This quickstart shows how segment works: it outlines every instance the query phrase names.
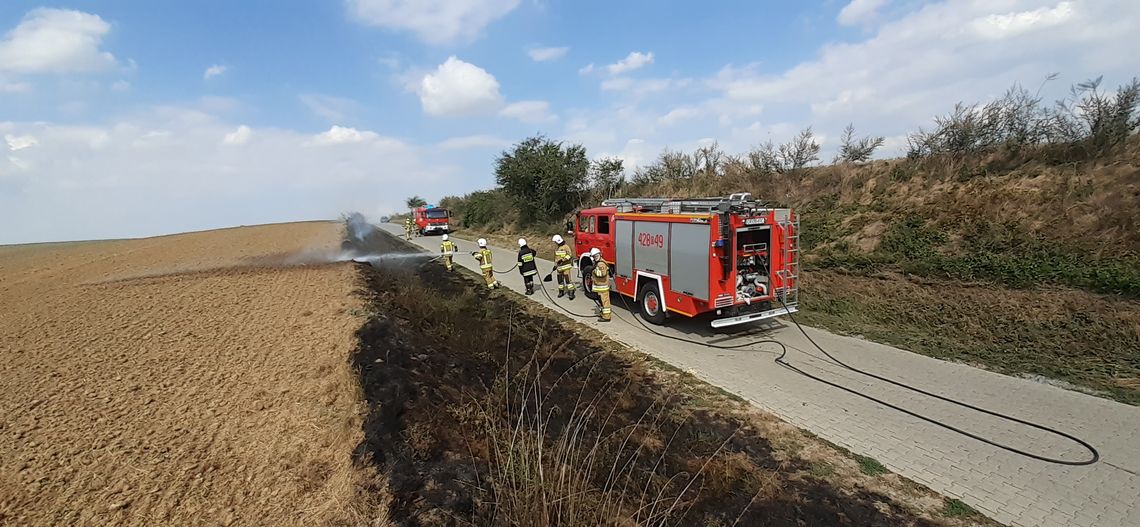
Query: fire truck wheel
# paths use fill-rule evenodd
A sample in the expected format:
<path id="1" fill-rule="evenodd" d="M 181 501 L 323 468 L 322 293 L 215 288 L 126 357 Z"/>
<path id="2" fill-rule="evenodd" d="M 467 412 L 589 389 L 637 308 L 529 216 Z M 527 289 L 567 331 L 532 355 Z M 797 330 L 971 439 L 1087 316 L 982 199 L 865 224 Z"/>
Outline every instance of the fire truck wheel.
<path id="1" fill-rule="evenodd" d="M 651 323 L 658 325 L 664 324 L 666 317 L 665 309 L 661 302 L 660 295 L 655 284 L 648 283 L 643 285 L 638 294 L 638 304 L 641 317 Z"/>

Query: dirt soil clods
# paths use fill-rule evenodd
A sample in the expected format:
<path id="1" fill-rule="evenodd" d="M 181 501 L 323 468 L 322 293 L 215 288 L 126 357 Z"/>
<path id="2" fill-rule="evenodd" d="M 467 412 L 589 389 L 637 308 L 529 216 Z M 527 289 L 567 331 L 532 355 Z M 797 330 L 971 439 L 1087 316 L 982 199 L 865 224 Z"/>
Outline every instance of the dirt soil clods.
<path id="1" fill-rule="evenodd" d="M 350 314 L 358 302 L 352 294 L 356 271 L 351 263 L 285 266 L 287 257 L 313 249 L 339 251 L 342 227 L 337 223 L 317 222 L 240 228 L 137 240 L 0 247 L 0 525 L 120 525 L 229 524 L 300 525 L 334 522 L 353 524 L 365 521 L 354 507 L 362 473 L 353 467 L 348 453 L 360 440 L 359 392 L 346 360 L 361 319 Z"/>

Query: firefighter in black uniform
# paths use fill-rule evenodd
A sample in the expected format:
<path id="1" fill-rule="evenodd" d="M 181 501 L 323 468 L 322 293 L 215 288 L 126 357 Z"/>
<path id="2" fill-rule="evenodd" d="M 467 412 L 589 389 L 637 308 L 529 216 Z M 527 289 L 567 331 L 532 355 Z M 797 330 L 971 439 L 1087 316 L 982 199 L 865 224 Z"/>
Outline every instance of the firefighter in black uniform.
<path id="1" fill-rule="evenodd" d="M 528 246 L 526 239 L 520 238 L 518 241 L 519 246 L 518 259 L 518 267 L 524 281 L 526 295 L 532 295 L 534 292 L 534 278 L 538 272 L 535 260 L 536 251 Z"/>

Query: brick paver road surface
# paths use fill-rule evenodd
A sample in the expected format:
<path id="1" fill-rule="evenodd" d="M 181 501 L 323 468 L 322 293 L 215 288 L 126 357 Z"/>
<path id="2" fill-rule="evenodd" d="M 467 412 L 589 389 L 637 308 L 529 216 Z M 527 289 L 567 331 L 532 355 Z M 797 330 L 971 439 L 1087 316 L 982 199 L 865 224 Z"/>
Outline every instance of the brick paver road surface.
<path id="1" fill-rule="evenodd" d="M 959 499 L 1000 522 L 1017 526 L 1140 526 L 1140 408 L 955 363 L 944 362 L 888 346 L 808 328 L 808 333 L 822 346 L 847 364 L 969 403 L 1065 431 L 1091 443 L 1101 452 L 1101 461 L 1091 466 L 1066 466 L 1046 463 L 1006 452 L 808 378 L 773 363 L 777 351 L 769 345 L 753 351 L 726 351 L 670 340 L 644 331 L 615 297 L 615 320 L 607 324 L 578 319 L 618 340 L 686 370 L 840 446 L 881 461 L 887 468 L 945 495 Z M 846 370 L 824 359 L 792 325 L 767 326 L 764 337 L 779 340 L 789 347 L 788 361 L 807 372 L 980 435 L 1044 456 L 1079 460 L 1089 455 L 1078 446 L 1058 437 L 932 399 Z M 660 332 L 703 342 L 725 341 L 741 336 L 712 332 L 705 323 L 674 317 Z M 515 261 L 516 251 L 493 248 L 497 269 L 508 270 Z M 455 262 L 477 271 L 476 262 L 468 254 L 475 244 L 458 239 L 462 251 Z M 559 302 L 575 313 L 589 313 L 593 303 L 580 295 L 574 302 Z M 515 271 L 497 276 L 504 285 L 521 292 L 522 278 Z M 434 253 L 440 249 L 438 236 L 413 240 Z M 550 302 L 538 292 L 530 298 L 547 306 Z M 382 227 L 393 234 L 403 230 L 391 223 Z M 539 269 L 545 274 L 553 264 L 540 260 Z"/>

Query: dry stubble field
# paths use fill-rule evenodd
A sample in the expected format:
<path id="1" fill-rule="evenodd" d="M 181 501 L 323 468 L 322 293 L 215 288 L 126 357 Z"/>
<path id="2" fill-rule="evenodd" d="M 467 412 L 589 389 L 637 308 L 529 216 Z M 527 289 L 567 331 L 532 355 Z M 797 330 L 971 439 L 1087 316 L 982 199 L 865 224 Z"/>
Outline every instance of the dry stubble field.
<path id="1" fill-rule="evenodd" d="M 352 465 L 351 453 L 362 438 L 359 387 L 346 359 L 355 345 L 355 272 L 351 263 L 298 265 L 297 253 L 312 255 L 338 251 L 343 230 L 339 223 L 315 222 L 239 228 L 136 240 L 0 247 L 0 524 L 29 525 L 290 524 L 367 523 L 383 511 L 367 503 L 374 476 Z"/>

